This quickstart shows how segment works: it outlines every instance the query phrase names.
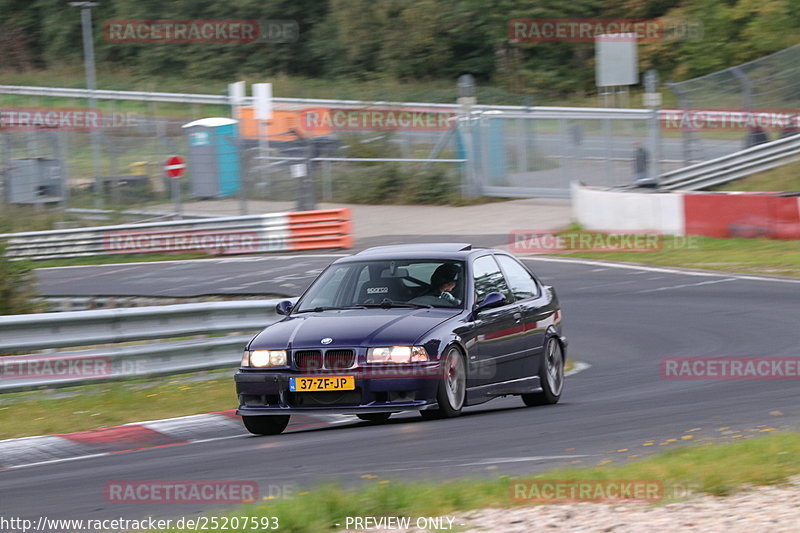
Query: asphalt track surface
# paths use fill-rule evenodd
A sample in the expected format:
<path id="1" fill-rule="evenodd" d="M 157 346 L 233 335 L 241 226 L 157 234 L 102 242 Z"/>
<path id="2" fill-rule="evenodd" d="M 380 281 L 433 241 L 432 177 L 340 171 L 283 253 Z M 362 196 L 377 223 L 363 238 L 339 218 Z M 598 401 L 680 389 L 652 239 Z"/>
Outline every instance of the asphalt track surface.
<path id="1" fill-rule="evenodd" d="M 284 255 L 247 256 L 189 261 L 172 261 L 85 266 L 44 268 L 36 271 L 40 291 L 44 296 L 55 297 L 84 296 L 131 296 L 177 298 L 189 298 L 220 294 L 286 296 L 296 296 L 329 264 L 338 257 L 350 254 L 342 252 L 330 254 L 305 253 Z M 481 235 L 472 237 L 441 235 L 423 236 L 396 236 L 359 239 L 358 250 L 373 246 L 422 242 L 469 242 L 477 246 L 492 247 L 507 243 L 508 235 Z"/>
<path id="2" fill-rule="evenodd" d="M 570 357 L 589 363 L 591 367 L 567 379 L 562 402 L 552 407 L 524 408 L 519 398 L 505 398 L 467 409 L 460 418 L 427 422 L 412 414 L 396 415 L 386 425 L 373 425 L 355 421 L 318 429 L 299 429 L 275 437 L 225 436 L 217 440 L 25 467 L 0 472 L 0 514 L 8 516 L 91 518 L 181 516 L 225 510 L 193 505 L 114 505 L 104 501 L 103 484 L 114 480 L 256 480 L 265 494 L 269 485 L 288 485 L 299 490 L 325 480 L 336 480 L 347 486 L 368 482 L 361 477 L 366 474 L 386 479 L 438 479 L 468 476 L 522 475 L 577 461 L 586 466 L 610 459 L 618 462 L 682 444 L 682 436 L 691 435 L 694 442 L 710 439 L 725 440 L 725 432 L 754 435 L 763 429 L 797 429 L 800 425 L 799 381 L 674 381 L 661 378 L 660 359 L 667 357 L 744 356 L 797 356 L 800 337 L 797 318 L 800 307 L 800 283 L 715 274 L 671 271 L 667 269 L 615 267 L 596 263 L 535 259 L 526 261 L 545 282 L 556 286 L 561 301 Z M 224 272 L 238 284 L 259 283 L 270 275 L 256 259 L 239 263 L 214 260 L 181 264 L 172 274 L 201 283 Z M 304 256 L 294 268 L 311 274 L 333 258 Z M 295 294 L 308 278 L 291 279 Z M 117 284 L 124 285 L 132 278 L 121 276 Z M 670 438 L 678 441 L 660 447 Z"/>

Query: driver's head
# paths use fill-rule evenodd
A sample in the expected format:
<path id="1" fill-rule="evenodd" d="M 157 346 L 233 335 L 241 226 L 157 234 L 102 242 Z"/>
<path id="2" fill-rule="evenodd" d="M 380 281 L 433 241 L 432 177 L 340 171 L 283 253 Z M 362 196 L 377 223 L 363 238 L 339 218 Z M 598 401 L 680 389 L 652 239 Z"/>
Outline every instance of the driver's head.
<path id="1" fill-rule="evenodd" d="M 431 286 L 436 289 L 441 290 L 446 285 L 455 284 L 459 269 L 455 264 L 442 264 L 433 272 L 431 279 Z"/>

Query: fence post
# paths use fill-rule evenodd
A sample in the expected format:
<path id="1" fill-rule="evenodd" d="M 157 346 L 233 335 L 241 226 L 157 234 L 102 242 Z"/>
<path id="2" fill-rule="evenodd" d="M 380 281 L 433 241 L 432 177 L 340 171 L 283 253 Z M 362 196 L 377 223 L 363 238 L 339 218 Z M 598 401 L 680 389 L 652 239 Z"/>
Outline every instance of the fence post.
<path id="1" fill-rule="evenodd" d="M 9 206 L 9 194 L 7 189 L 9 181 L 7 176 L 10 170 L 11 161 L 9 139 L 8 141 L 7 133 L 0 132 L 0 190 L 2 190 L 2 194 L 0 196 L 0 204 L 5 212 Z"/>
<path id="2" fill-rule="evenodd" d="M 69 170 L 67 160 L 69 152 L 68 145 L 68 132 L 64 131 L 55 132 L 57 151 L 57 156 L 60 162 L 60 171 L 62 179 L 62 207 L 65 211 L 69 208 L 71 191 L 70 190 Z"/>
<path id="3" fill-rule="evenodd" d="M 665 85 L 670 88 L 679 100 L 680 106 L 683 111 L 688 111 L 690 107 L 690 103 L 688 97 L 684 91 L 679 88 L 677 83 L 669 82 Z M 690 165 L 691 159 L 691 139 L 690 132 L 685 129 L 682 133 L 682 147 L 684 163 L 686 166 Z"/>

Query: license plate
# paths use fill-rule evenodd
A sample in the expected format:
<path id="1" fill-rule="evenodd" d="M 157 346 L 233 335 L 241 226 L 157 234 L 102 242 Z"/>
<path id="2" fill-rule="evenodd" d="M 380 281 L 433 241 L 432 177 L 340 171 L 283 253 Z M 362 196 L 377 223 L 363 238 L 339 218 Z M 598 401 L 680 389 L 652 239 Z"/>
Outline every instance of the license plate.
<path id="1" fill-rule="evenodd" d="M 333 391 L 350 390 L 355 390 L 355 384 L 354 376 L 319 376 L 315 377 L 289 377 L 289 390 L 293 392 Z"/>

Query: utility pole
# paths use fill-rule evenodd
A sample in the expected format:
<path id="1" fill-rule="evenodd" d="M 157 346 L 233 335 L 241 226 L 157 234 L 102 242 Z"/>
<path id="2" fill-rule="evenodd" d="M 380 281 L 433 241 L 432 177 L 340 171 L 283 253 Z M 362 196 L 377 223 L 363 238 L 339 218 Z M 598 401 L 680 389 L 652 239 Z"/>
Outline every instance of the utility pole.
<path id="1" fill-rule="evenodd" d="M 81 7 L 81 21 L 85 68 L 87 87 L 89 93 L 88 104 L 89 109 L 97 109 L 95 96 L 96 86 L 96 75 L 91 17 L 91 8 L 100 5 L 96 2 L 88 1 L 76 1 L 68 3 L 72 7 Z M 100 178 L 99 161 L 100 157 L 98 137 L 99 132 L 93 128 L 90 132 L 90 138 L 92 154 L 92 164 L 94 184 L 94 202 L 96 208 L 103 208 L 103 197 L 102 184 Z"/>

